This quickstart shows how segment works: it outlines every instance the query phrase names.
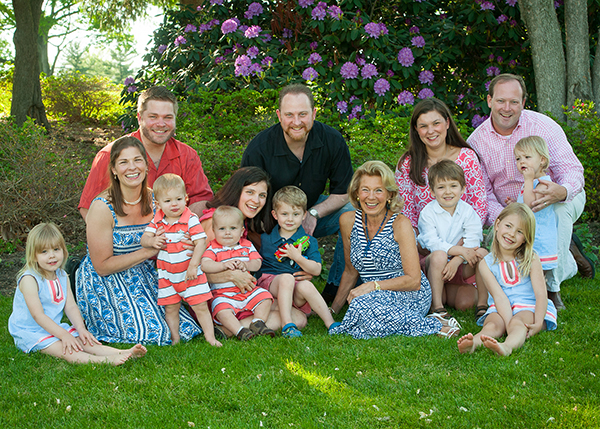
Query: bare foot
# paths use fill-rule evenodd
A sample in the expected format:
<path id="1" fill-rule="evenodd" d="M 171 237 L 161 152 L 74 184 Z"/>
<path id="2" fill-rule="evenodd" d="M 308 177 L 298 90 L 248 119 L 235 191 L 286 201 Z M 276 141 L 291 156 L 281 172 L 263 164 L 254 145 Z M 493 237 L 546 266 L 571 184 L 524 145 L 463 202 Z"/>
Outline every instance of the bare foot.
<path id="1" fill-rule="evenodd" d="M 475 349 L 473 338 L 474 338 L 472 333 L 468 333 L 459 339 L 457 341 L 458 348 L 460 353 L 473 353 Z"/>
<path id="2" fill-rule="evenodd" d="M 141 344 L 137 344 L 127 351 L 131 353 L 131 358 L 138 358 L 142 357 L 147 353 L 147 349 L 142 345 Z"/>
<path id="3" fill-rule="evenodd" d="M 171 341 L 171 345 L 175 345 L 179 343 L 180 341 L 180 337 L 178 336 L 172 336 Z"/>
<path id="4" fill-rule="evenodd" d="M 121 353 L 113 355 L 108 356 L 107 358 L 107 362 L 110 363 L 114 366 L 118 366 L 123 364 L 128 360 L 131 358 L 132 354 L 129 350 L 125 353 Z"/>
<path id="5" fill-rule="evenodd" d="M 216 340 L 211 341 L 207 340 L 207 341 L 211 346 L 218 347 L 222 347 L 222 343 L 215 339 Z"/>
<path id="6" fill-rule="evenodd" d="M 503 345 L 505 344 L 500 343 L 494 338 L 486 335 L 482 335 L 481 338 L 484 346 L 489 349 L 502 356 L 507 356 L 511 354 L 511 350 L 509 350 Z"/>

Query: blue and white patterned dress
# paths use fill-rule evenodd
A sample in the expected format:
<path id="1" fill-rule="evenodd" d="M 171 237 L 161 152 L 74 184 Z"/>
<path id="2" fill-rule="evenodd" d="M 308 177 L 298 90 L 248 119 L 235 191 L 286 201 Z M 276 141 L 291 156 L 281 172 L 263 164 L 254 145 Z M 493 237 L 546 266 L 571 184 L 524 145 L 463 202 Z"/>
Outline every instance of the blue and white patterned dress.
<path id="1" fill-rule="evenodd" d="M 397 291 L 381 290 L 362 295 L 353 299 L 340 326 L 331 329 L 330 334 L 348 334 L 357 339 L 365 339 L 393 335 L 420 336 L 438 333 L 443 326 L 437 319 L 425 317 L 431 304 L 431 289 L 427 278 L 421 272 L 421 286 L 419 290 L 411 291 Z M 386 223 L 381 232 L 375 236 L 369 247 L 365 236 L 361 210 L 357 210 L 350 238 L 351 246 L 350 257 L 363 282 L 380 281 L 404 275 L 399 247 L 394 238 L 393 224 L 398 214 L 393 215 Z"/>
<path id="2" fill-rule="evenodd" d="M 148 260 L 126 270 L 101 277 L 96 271 L 88 253 L 81 263 L 76 275 L 76 293 L 78 304 L 87 328 L 98 340 L 111 343 L 151 343 L 161 345 L 170 344 L 171 334 L 164 318 L 164 309 L 157 305 L 158 283 L 157 274 L 152 262 Z M 115 212 L 111 204 L 105 198 L 97 198 L 106 203 L 112 214 L 115 224 L 113 231 L 113 252 L 115 256 L 133 252 L 141 248 L 140 241 L 147 224 L 119 226 Z M 180 313 L 180 335 L 182 340 L 188 340 L 203 332 L 182 306 Z"/>

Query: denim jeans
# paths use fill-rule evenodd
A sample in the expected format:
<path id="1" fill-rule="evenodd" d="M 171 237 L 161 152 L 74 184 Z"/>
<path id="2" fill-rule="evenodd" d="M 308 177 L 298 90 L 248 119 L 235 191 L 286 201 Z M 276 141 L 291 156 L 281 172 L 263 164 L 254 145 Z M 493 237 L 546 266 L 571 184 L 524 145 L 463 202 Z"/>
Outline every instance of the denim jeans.
<path id="1" fill-rule="evenodd" d="M 342 274 L 345 266 L 345 262 L 343 244 L 339 230 L 339 218 L 343 212 L 354 211 L 355 209 L 349 202 L 337 211 L 332 213 L 317 220 L 317 225 L 313 234 L 316 239 L 338 233 L 338 237 L 335 248 L 333 260 L 327 282 L 339 286 Z M 322 194 L 318 199 L 316 204 L 323 202 L 328 196 Z"/>

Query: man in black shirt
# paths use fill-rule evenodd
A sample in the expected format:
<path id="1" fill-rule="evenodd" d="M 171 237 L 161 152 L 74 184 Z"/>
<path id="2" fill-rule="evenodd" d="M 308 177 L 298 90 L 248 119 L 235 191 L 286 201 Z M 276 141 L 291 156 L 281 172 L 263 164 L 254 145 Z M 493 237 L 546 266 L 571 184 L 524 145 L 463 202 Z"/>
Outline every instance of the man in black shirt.
<path id="1" fill-rule="evenodd" d="M 339 232 L 339 216 L 346 211 L 354 210 L 348 200 L 347 189 L 353 174 L 349 150 L 341 133 L 331 127 L 315 120 L 316 114 L 313 95 L 309 88 L 301 84 L 285 86 L 279 93 L 279 108 L 277 112 L 279 123 L 259 133 L 248 145 L 243 155 L 242 166 L 259 166 L 271 175 L 272 193 L 287 185 L 295 185 L 307 194 L 309 211 L 303 225 L 307 233 L 319 238 Z M 344 269 L 343 243 L 338 235 L 333 262 L 323 296 L 329 304 L 333 300 Z M 325 189 L 329 180 L 329 196 L 322 195 Z M 296 278 L 309 277 L 306 273 L 298 272 Z"/>

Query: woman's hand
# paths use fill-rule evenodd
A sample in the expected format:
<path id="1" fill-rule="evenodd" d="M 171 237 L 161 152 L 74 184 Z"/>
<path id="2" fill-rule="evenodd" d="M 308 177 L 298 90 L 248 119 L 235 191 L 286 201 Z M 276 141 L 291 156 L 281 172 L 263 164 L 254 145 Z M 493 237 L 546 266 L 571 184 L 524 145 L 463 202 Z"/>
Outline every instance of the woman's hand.
<path id="1" fill-rule="evenodd" d="M 247 271 L 236 270 L 231 272 L 232 277 L 231 281 L 239 288 L 242 293 L 245 293 L 250 291 L 255 287 L 256 283 L 256 279 Z"/>
<path id="2" fill-rule="evenodd" d="M 348 295 L 347 302 L 350 304 L 353 299 L 365 294 L 367 294 L 376 290 L 375 283 L 373 282 L 367 282 L 351 290 Z"/>

